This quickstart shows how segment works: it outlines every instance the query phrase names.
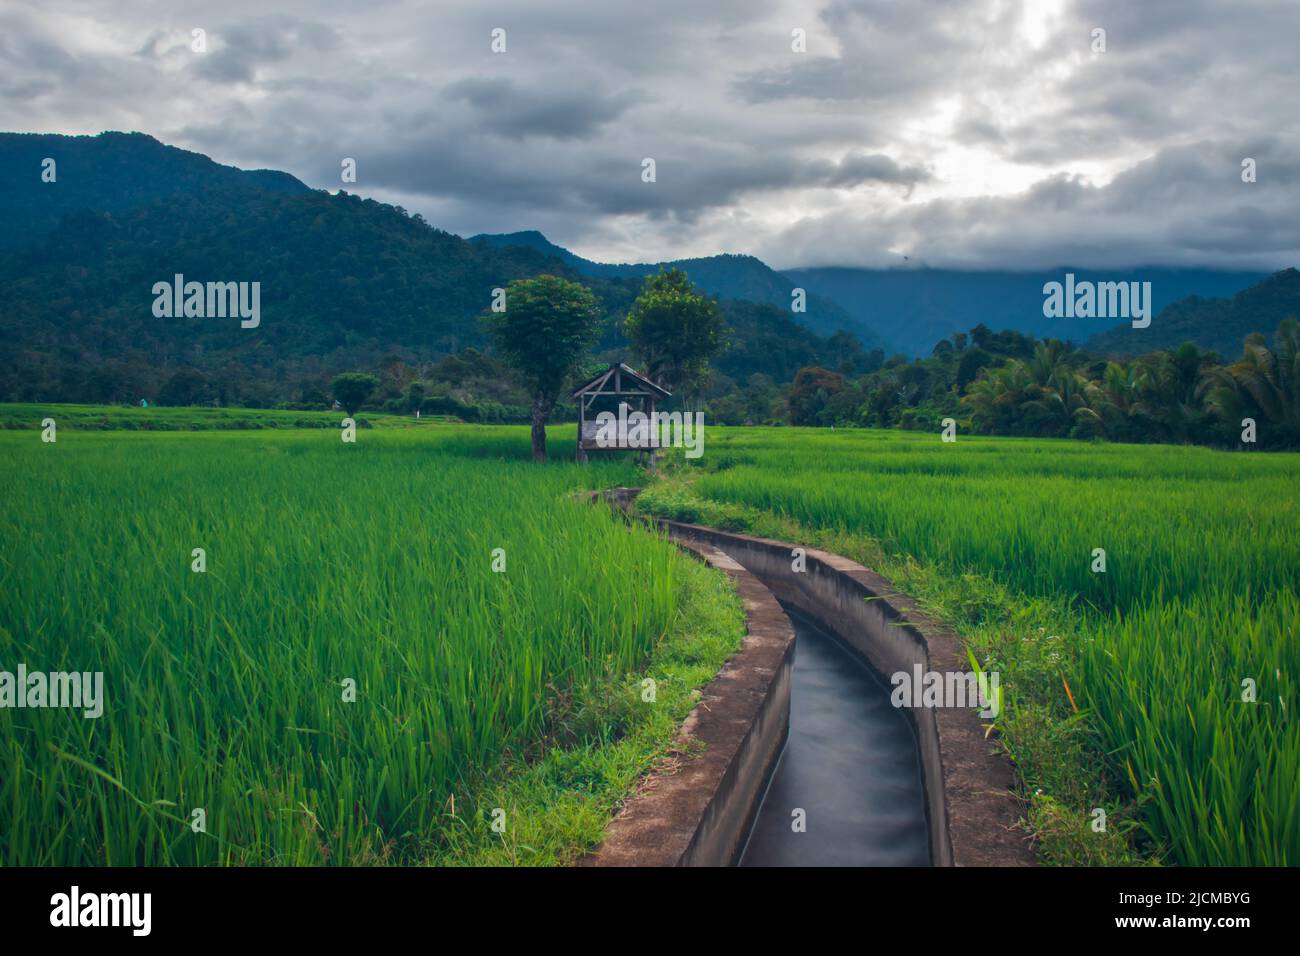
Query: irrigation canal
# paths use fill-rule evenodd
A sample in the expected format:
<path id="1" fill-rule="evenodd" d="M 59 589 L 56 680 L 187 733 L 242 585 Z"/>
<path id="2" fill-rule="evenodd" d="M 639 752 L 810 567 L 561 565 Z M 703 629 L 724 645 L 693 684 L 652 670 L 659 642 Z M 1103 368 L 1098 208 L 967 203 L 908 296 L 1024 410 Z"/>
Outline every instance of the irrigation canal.
<path id="1" fill-rule="evenodd" d="M 785 606 L 796 633 L 788 740 L 773 772 L 740 860 L 741 866 L 925 866 L 931 863 L 921 767 L 915 731 L 905 712 L 891 705 L 889 684 L 855 655 L 796 609 Z M 804 810 L 805 832 L 796 832 L 794 810 Z"/>

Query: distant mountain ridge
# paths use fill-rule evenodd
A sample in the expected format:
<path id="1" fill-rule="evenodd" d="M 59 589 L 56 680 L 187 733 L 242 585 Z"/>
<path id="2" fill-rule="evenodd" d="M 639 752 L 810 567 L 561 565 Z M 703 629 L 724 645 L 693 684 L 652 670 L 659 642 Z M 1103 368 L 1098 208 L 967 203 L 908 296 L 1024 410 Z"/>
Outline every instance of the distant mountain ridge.
<path id="1" fill-rule="evenodd" d="M 1029 272 L 996 271 L 976 272 L 930 268 L 878 270 L 850 268 L 815 268 L 786 270 L 784 274 L 796 283 L 835 301 L 868 328 L 874 328 L 912 355 L 928 355 L 938 341 L 982 323 L 994 331 L 1011 329 L 1040 338 L 1056 338 L 1080 344 L 1108 330 L 1114 319 L 1048 318 L 1043 315 L 1044 283 L 1063 281 L 1067 272 L 1073 272 L 1078 282 L 1151 281 L 1153 323 L 1147 330 L 1134 330 L 1133 342 L 1159 341 L 1160 313 L 1166 306 L 1192 295 L 1207 297 L 1228 297 L 1268 277 L 1267 273 L 1157 268 L 1118 270 L 1063 269 Z M 1272 332 L 1276 322 L 1258 329 Z"/>
<path id="2" fill-rule="evenodd" d="M 394 352 L 421 363 L 485 341 L 478 319 L 496 286 L 546 271 L 586 283 L 604 303 L 608 322 L 598 347 L 602 355 L 625 349 L 619 322 L 645 277 L 666 265 L 681 265 L 704 290 L 721 297 L 736 340 L 715 366 L 737 382 L 759 372 L 781 383 L 806 364 L 851 371 L 874 363 L 843 328 L 877 350 L 883 341 L 927 355 L 937 341 L 977 325 L 1082 341 L 1101 351 L 1149 351 L 1189 339 L 1232 359 L 1249 331 L 1272 334 L 1281 318 L 1300 311 L 1295 269 L 1272 276 L 1199 270 L 1144 270 L 1107 274 L 1078 270 L 1079 278 L 1151 280 L 1158 313 L 1146 330 L 1106 329 L 1107 320 L 1047 320 L 1042 317 L 1042 284 L 1064 273 L 966 273 L 949 270 L 773 270 L 752 256 L 722 255 L 664 263 L 612 264 L 590 262 L 532 232 L 461 239 L 389 204 L 310 188 L 289 174 L 269 170 L 243 171 L 133 132 L 88 136 L 0 133 L 0 400 L 111 401 L 176 369 L 196 368 L 229 386 L 222 400 L 256 403 L 283 400 L 288 385 L 349 368 L 369 368 Z M 150 312 L 153 284 L 179 273 L 195 281 L 260 281 L 263 322 L 251 331 L 221 320 L 161 319 Z M 809 292 L 807 313 L 791 312 L 791 291 L 798 286 Z M 42 182 L 42 160 L 57 162 L 55 182 Z"/>
<path id="3" fill-rule="evenodd" d="M 1177 346 L 1187 340 L 1230 360 L 1240 357 L 1245 336 L 1253 332 L 1261 332 L 1270 340 L 1283 318 L 1300 318 L 1300 272 L 1291 268 L 1276 273 L 1228 298 L 1187 297 L 1169 305 L 1159 313 L 1148 329 L 1134 329 L 1129 325 L 1121 325 L 1092 337 L 1085 345 L 1090 350 L 1107 354 L 1136 355 Z"/>
<path id="4" fill-rule="evenodd" d="M 824 336 L 845 328 L 870 347 L 901 351 L 910 356 L 927 356 L 938 342 L 982 323 L 994 331 L 1012 329 L 1041 338 L 1056 338 L 1080 344 L 1108 330 L 1107 319 L 1048 318 L 1043 315 L 1044 283 L 1061 280 L 1071 271 L 1079 282 L 1151 281 L 1153 315 L 1188 296 L 1229 297 L 1269 276 L 1262 272 L 1159 268 L 1119 270 L 1062 269 L 1021 272 L 1006 270 L 970 271 L 947 269 L 872 269 L 827 266 L 776 271 L 753 256 L 726 254 L 658 263 L 616 264 L 591 261 L 553 243 L 536 230 L 513 233 L 476 235 L 470 241 L 528 248 L 559 259 L 583 275 L 599 277 L 642 277 L 668 267 L 680 267 L 708 294 L 763 303 L 789 310 L 793 288 L 804 288 L 808 294 L 808 313 L 793 317 Z"/>
<path id="5" fill-rule="evenodd" d="M 470 237 L 471 242 L 485 243 L 499 248 L 512 246 L 532 249 L 556 257 L 583 275 L 605 278 L 643 278 L 667 268 L 679 268 L 686 272 L 694 283 L 709 295 L 770 305 L 788 312 L 795 321 L 822 335 L 830 335 L 841 330 L 852 332 L 870 349 L 879 348 L 886 350 L 892 348 L 889 337 L 861 323 L 828 297 L 813 293 L 807 294 L 804 313 L 792 312 L 792 293 L 798 284 L 753 256 L 728 254 L 651 263 L 602 263 L 589 260 L 553 243 L 537 230 L 502 234 L 480 234 Z"/>

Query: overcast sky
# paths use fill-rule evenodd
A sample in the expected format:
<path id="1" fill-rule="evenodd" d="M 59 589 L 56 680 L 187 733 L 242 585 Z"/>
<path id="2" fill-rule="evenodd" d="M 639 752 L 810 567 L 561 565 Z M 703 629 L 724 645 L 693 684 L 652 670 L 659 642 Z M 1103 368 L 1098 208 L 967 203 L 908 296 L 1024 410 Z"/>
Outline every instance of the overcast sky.
<path id="1" fill-rule="evenodd" d="M 1300 3 L 1295 0 L 1038 0 L 766 2 L 762 0 L 533 0 L 452 4 L 398 0 L 0 1 L 0 130 L 77 133 L 135 129 L 233 165 L 285 169 L 315 187 L 338 189 L 341 159 L 355 157 L 359 181 L 345 188 L 421 212 L 432 224 L 462 234 L 538 229 L 562 245 L 601 261 L 647 261 L 724 252 L 754 253 L 774 266 L 919 264 L 973 268 L 1120 267 L 1146 264 L 1275 269 L 1300 262 Z M 1256 159 L 1258 182 L 1242 183 L 1241 162 Z M 641 182 L 645 157 L 656 159 L 657 182 Z M 207 31 L 207 52 L 191 50 L 193 28 Z M 505 29 L 506 52 L 491 52 L 492 29 Z M 791 50 L 795 29 L 806 31 L 806 53 Z M 1105 53 L 1092 50 L 1097 28 L 1105 29 Z"/>

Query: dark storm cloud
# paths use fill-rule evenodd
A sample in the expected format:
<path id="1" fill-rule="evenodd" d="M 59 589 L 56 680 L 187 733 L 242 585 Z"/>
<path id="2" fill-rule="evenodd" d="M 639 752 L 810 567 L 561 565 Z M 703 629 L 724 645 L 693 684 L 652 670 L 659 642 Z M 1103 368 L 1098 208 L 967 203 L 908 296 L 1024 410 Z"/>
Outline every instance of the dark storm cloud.
<path id="1" fill-rule="evenodd" d="M 933 178 L 928 170 L 918 166 L 901 166 L 894 159 L 882 154 L 857 154 L 846 155 L 821 181 L 830 186 L 849 187 L 875 182 L 910 186 Z"/>
<path id="2" fill-rule="evenodd" d="M 369 154 L 364 172 L 369 181 L 386 189 L 459 199 L 481 196 L 535 210 L 567 210 L 577 215 L 637 215 L 694 221 L 706 210 L 729 207 L 750 193 L 810 187 L 852 188 L 873 183 L 907 187 L 930 177 L 925 169 L 901 166 L 883 155 L 848 155 L 840 162 L 806 160 L 777 153 L 756 156 L 742 149 L 701 141 L 689 149 L 656 155 L 656 182 L 642 181 L 642 155 L 604 146 L 590 147 L 577 157 L 561 145 L 539 146 L 531 153 L 532 164 L 520 165 L 512 150 L 495 147 L 488 137 L 461 130 L 449 137 L 438 133 L 424 139 L 406 139 L 384 144 Z"/>
<path id="3" fill-rule="evenodd" d="M 451 84 L 443 92 L 447 98 L 469 104 L 477 111 L 477 122 L 508 138 L 520 139 L 532 136 L 546 136 L 556 139 L 587 139 L 600 128 L 621 116 L 642 97 L 634 90 L 625 90 L 615 94 L 606 93 L 591 85 L 580 88 L 557 88 L 552 80 L 528 88 L 506 78 L 468 78 Z"/>
<path id="4" fill-rule="evenodd" d="M 1037 0 L 1033 3 L 871 0 L 663 0 L 650 7 L 586 0 L 439 5 L 407 0 L 293 2 L 177 0 L 93 8 L 75 0 L 25 0 L 0 12 L 0 128 L 70 132 L 136 128 L 228 163 L 286 169 L 317 187 L 344 188 L 402 204 L 440 226 L 462 232 L 539 228 L 595 257 L 647 259 L 721 251 L 755 252 L 778 264 L 894 264 L 904 253 L 933 265 L 988 267 L 1121 263 L 1282 266 L 1300 253 L 1294 105 L 1300 98 L 1293 39 L 1300 34 L 1300 4 L 1278 0 Z M 1238 165 L 1246 155 L 1258 159 L 1259 183 L 1242 184 Z M 343 157 L 357 159 L 358 183 L 339 182 Z M 492 54 L 490 32 L 507 30 L 508 52 Z M 207 30 L 208 52 L 190 50 L 191 29 Z M 790 49 L 795 28 L 807 31 L 807 53 Z M 641 162 L 656 160 L 657 182 L 643 183 Z M 1095 28 L 1107 30 L 1107 52 L 1090 48 Z"/>

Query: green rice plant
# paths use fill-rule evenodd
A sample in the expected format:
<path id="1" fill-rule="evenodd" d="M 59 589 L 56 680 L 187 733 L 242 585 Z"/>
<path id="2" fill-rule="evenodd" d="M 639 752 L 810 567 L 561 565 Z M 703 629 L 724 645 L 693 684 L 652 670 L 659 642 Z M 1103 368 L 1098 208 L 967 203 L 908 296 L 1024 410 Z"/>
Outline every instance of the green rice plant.
<path id="1" fill-rule="evenodd" d="M 335 430 L 65 433 L 47 445 L 35 431 L 0 434 L 5 494 L 0 519 L 0 670 L 103 672 L 105 705 L 98 720 L 67 709 L 0 708 L 0 863 L 8 865 L 347 864 L 424 861 L 447 842 L 447 802 L 485 785 L 505 761 L 546 747 L 551 700 L 638 669 L 673 623 L 682 556 L 667 542 L 578 502 L 572 490 L 631 482 L 636 475 L 627 464 L 533 466 L 524 429 L 447 428 L 368 430 L 346 445 Z M 206 551 L 206 571 L 191 570 L 196 547 Z M 497 548 L 504 551 L 505 572 L 492 568 Z"/>
<path id="2" fill-rule="evenodd" d="M 1145 607 L 1100 625 L 1096 636 L 1084 643 L 1080 690 L 1102 718 L 1099 723 L 1112 756 L 1124 766 L 1134 792 L 1149 808 L 1143 825 L 1152 839 L 1169 845 L 1175 858 L 1188 865 L 1296 865 L 1300 846 L 1300 745 L 1294 709 L 1300 648 L 1295 628 L 1300 619 L 1300 602 L 1294 592 L 1273 592 L 1260 598 L 1204 596 Z"/>
<path id="3" fill-rule="evenodd" d="M 1049 725 L 1084 721 L 1108 771 L 1136 807 L 1146 846 L 1171 862 L 1195 865 L 1294 865 L 1300 861 L 1300 731 L 1295 718 L 1300 655 L 1300 454 L 1228 453 L 1196 447 L 1112 445 L 1049 440 L 964 437 L 945 445 L 937 435 L 859 430 L 714 429 L 689 491 L 650 489 L 646 507 L 666 514 L 687 507 L 707 520 L 720 507 L 752 529 L 787 523 L 814 533 L 826 548 L 840 538 L 862 552 L 876 552 L 912 582 L 986 580 L 985 594 L 1005 593 L 1023 609 L 1039 609 L 1071 628 L 1053 633 L 1061 675 L 1041 660 L 1040 642 L 1018 649 L 1001 635 L 991 639 L 1012 670 L 1019 655 L 1032 663 L 1024 677 L 1055 683 L 1060 700 L 1048 707 L 1038 686 L 1034 704 L 1019 709 L 1009 746 L 1033 744 L 1036 777 L 1061 775 L 1038 760 L 1060 739 L 1064 766 L 1084 773 L 1070 732 L 1055 733 Z M 987 642 L 998 628 L 969 619 L 970 633 Z M 1010 709 L 1023 689 L 1003 676 Z M 1094 572 L 1094 548 L 1105 550 L 1105 573 Z M 1241 700 L 1246 679 L 1254 681 L 1256 702 Z M 955 589 L 936 585 L 928 590 L 951 602 Z M 1075 716 L 1065 688 L 1070 687 L 1083 714 Z M 1020 626 L 1010 611 L 1003 631 Z"/>

